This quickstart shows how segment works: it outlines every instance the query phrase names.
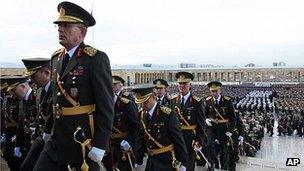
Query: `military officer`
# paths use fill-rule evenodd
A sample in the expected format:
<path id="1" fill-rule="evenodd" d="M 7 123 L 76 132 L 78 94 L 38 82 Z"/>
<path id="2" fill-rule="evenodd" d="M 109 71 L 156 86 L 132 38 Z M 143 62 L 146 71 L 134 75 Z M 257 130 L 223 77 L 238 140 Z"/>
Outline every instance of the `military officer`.
<path id="1" fill-rule="evenodd" d="M 32 135 L 33 135 L 35 131 L 35 127 L 33 125 L 35 124 L 35 120 L 37 113 L 36 102 L 36 98 L 33 90 L 29 85 L 26 77 L 17 77 L 13 79 L 13 84 L 8 87 L 8 91 L 13 91 L 16 96 L 20 101 L 19 108 L 19 115 L 16 133 L 16 141 L 14 151 L 14 156 L 20 159 L 21 164 L 20 162 L 19 168 L 29 150 L 31 145 Z"/>
<path id="2" fill-rule="evenodd" d="M 201 148 L 204 142 L 205 137 L 204 130 L 204 122 L 205 118 L 204 109 L 204 104 L 202 100 L 196 96 L 192 95 L 191 91 L 191 81 L 195 78 L 192 74 L 188 72 L 179 72 L 175 75 L 178 83 L 179 94 L 172 97 L 172 103 L 180 122 L 183 133 L 183 137 L 184 137 L 189 157 L 188 162 L 189 160 L 189 165 L 188 170 L 194 170 L 195 165 L 196 153 L 199 154 L 198 150 L 201 151 Z"/>
<path id="3" fill-rule="evenodd" d="M 125 81 L 122 77 L 115 75 L 113 77 L 113 90 L 114 94 L 115 94 L 120 97 L 128 98 L 128 99 L 133 101 L 134 103 L 134 98 L 132 94 L 129 92 L 125 90 L 123 90 L 123 87 L 125 83 Z"/>
<path id="4" fill-rule="evenodd" d="M 155 86 L 157 99 L 157 103 L 160 105 L 166 106 L 167 107 L 172 108 L 171 103 L 171 98 L 167 92 L 166 93 L 166 88 L 169 86 L 167 82 L 168 81 L 166 81 L 162 79 L 157 79 L 153 81 L 153 83 Z"/>
<path id="5" fill-rule="evenodd" d="M 122 87 L 120 86 L 125 82 L 122 78 L 117 76 L 113 76 L 113 81 L 114 103 L 114 109 L 115 113 L 114 120 L 111 137 L 109 145 L 109 149 L 106 156 L 103 160 L 103 162 L 107 170 L 130 170 L 133 166 L 134 150 L 135 141 L 139 134 L 140 127 L 139 123 L 139 119 L 137 116 L 138 111 L 137 107 L 133 101 L 125 97 L 119 96 Z M 129 166 L 131 162 L 132 166 Z"/>
<path id="6" fill-rule="evenodd" d="M 13 84 L 16 77 L 1 77 L 1 93 L 4 93 L 2 106 L 1 111 L 1 119 L 3 118 L 2 122 L 1 123 L 3 127 L 1 130 L 2 135 L 1 133 L 3 143 L 1 144 L 1 148 L 3 155 L 3 157 L 6 161 L 10 170 L 15 171 L 19 171 L 22 160 L 22 159 L 19 158 L 14 156 L 14 149 L 16 141 L 16 135 L 17 127 L 19 119 L 19 115 L 22 113 L 21 108 L 22 103 L 17 98 L 12 90 L 12 89 L 8 87 Z"/>
<path id="7" fill-rule="evenodd" d="M 52 91 L 51 92 L 50 82 L 51 72 L 50 59 L 46 58 L 30 58 L 22 60 L 27 70 L 25 75 L 31 78 L 31 79 L 39 89 L 38 88 L 36 96 L 37 98 L 36 102 L 37 110 L 37 116 L 35 119 L 35 134 L 35 138 L 30 150 L 22 164 L 20 170 L 29 171 L 33 170 L 36 162 L 44 146 L 45 142 L 50 138 L 53 120 L 51 97 Z"/>
<path id="8" fill-rule="evenodd" d="M 95 20 L 91 14 L 79 6 L 73 3 L 64 1 L 58 5 L 59 18 L 54 23 L 58 25 L 59 42 L 63 47 L 55 52 L 52 56 L 51 63 L 52 69 L 53 105 L 54 121 L 51 139 L 46 143 L 42 152 L 35 166 L 34 170 L 64 170 L 68 168 L 79 170 L 82 168 L 89 168 L 91 170 L 99 170 L 101 161 L 102 160 L 110 138 L 114 116 L 113 92 L 112 87 L 112 77 L 109 59 L 105 53 L 83 43 L 88 27 L 95 25 Z M 83 130 L 83 142 L 74 138 L 74 133 L 80 129 Z"/>
<path id="9" fill-rule="evenodd" d="M 144 135 L 145 143 L 140 145 L 146 146 L 148 154 L 148 158 L 145 171 L 173 170 L 185 170 L 188 165 L 187 153 L 185 144 L 179 122 L 173 110 L 164 106 L 159 106 L 156 101 L 156 97 L 153 91 L 154 86 L 147 86 L 145 87 L 141 87 L 135 88 L 131 91 L 135 92 L 135 102 L 143 108 L 140 112 L 140 120 Z"/>
<path id="10" fill-rule="evenodd" d="M 211 93 L 211 95 L 206 98 L 206 120 L 205 120 L 207 127 L 206 126 L 207 141 L 208 139 L 207 146 L 207 154 L 209 161 L 212 165 L 208 170 L 214 170 L 213 166 L 215 155 L 214 149 L 213 147 L 216 138 L 219 142 L 220 146 L 220 159 L 221 169 L 228 170 L 226 169 L 235 170 L 235 168 L 229 168 L 230 159 L 228 154 L 232 153 L 233 145 L 233 141 L 231 137 L 235 127 L 236 121 L 236 117 L 234 112 L 234 108 L 230 97 L 222 95 L 220 89 L 222 85 L 219 81 L 213 81 L 207 84 Z M 228 147 L 227 143 L 229 145 L 229 149 Z"/>

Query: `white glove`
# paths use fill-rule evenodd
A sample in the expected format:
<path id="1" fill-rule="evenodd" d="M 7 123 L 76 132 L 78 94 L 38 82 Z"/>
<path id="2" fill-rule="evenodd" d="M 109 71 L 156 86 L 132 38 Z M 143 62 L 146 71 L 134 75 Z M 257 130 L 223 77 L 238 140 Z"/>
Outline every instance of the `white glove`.
<path id="1" fill-rule="evenodd" d="M 15 147 L 14 150 L 14 156 L 20 158 L 22 157 L 22 154 L 20 150 L 20 147 Z"/>
<path id="2" fill-rule="evenodd" d="M 134 168 L 139 169 L 143 169 L 144 168 L 144 164 L 139 164 L 135 163 Z"/>
<path id="3" fill-rule="evenodd" d="M 179 171 L 186 171 L 186 167 L 182 165 L 181 166 L 179 169 Z"/>
<path id="4" fill-rule="evenodd" d="M 41 138 L 45 141 L 43 142 L 46 143 L 50 140 L 51 136 L 51 134 L 45 133 L 43 133 L 43 137 Z"/>
<path id="5" fill-rule="evenodd" d="M 88 154 L 88 157 L 95 162 L 100 163 L 103 158 L 105 151 L 105 150 L 100 149 L 96 147 L 92 147 L 92 148 Z"/>
<path id="6" fill-rule="evenodd" d="M 1 135 L 0 143 L 4 143 L 6 140 L 6 135 L 4 134 Z"/>
<path id="7" fill-rule="evenodd" d="M 201 151 L 202 147 L 197 141 L 194 146 L 194 150 L 197 151 Z"/>
<path id="8" fill-rule="evenodd" d="M 226 136 L 231 137 L 232 135 L 233 134 L 227 131 L 226 134 Z"/>
<path id="9" fill-rule="evenodd" d="M 16 140 L 16 135 L 15 135 L 11 138 L 11 142 L 13 142 L 13 144 Z"/>
<path id="10" fill-rule="evenodd" d="M 131 149 L 131 147 L 129 143 L 125 140 L 122 140 L 120 144 L 120 145 L 123 149 L 123 150 L 127 151 Z"/>
<path id="11" fill-rule="evenodd" d="M 238 137 L 239 143 L 239 145 L 243 144 L 244 138 L 241 136 Z"/>
<path id="12" fill-rule="evenodd" d="M 212 124 L 211 121 L 212 123 L 211 119 L 207 118 L 205 121 L 208 126 L 212 126 Z"/>

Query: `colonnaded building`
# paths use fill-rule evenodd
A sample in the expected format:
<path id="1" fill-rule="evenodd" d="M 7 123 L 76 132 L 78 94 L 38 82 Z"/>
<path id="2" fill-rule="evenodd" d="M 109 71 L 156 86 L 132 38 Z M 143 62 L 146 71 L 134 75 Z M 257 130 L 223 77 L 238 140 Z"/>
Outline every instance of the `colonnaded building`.
<path id="1" fill-rule="evenodd" d="M 257 82 L 280 83 L 304 83 L 304 67 L 293 68 L 287 67 L 274 67 L 270 68 L 256 67 L 246 67 L 224 68 L 225 67 L 217 68 L 177 68 L 156 67 L 148 66 L 142 65 L 144 66 L 135 66 L 121 67 L 113 66 L 112 71 L 113 75 L 118 75 L 126 80 L 126 85 L 129 86 L 140 84 L 147 84 L 152 83 L 154 79 L 161 78 L 166 80 L 171 83 L 175 81 L 175 74 L 180 71 L 186 71 L 192 73 L 195 77 L 194 82 L 206 83 L 213 80 L 217 80 L 227 84 L 237 84 L 249 82 Z M 25 71 L 25 68 L 1 68 L 0 70 L 1 76 L 14 75 L 22 76 Z"/>

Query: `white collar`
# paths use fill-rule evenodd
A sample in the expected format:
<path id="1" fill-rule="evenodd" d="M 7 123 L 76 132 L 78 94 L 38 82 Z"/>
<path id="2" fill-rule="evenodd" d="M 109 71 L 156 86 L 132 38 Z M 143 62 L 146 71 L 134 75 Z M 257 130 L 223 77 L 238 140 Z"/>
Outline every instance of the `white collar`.
<path id="1" fill-rule="evenodd" d="M 182 97 L 184 97 L 184 103 L 185 104 L 191 93 L 190 92 L 190 91 L 184 96 L 181 94 L 180 95 L 180 99 L 182 102 Z"/>
<path id="2" fill-rule="evenodd" d="M 78 45 L 74 47 L 67 52 L 70 58 L 69 58 L 70 60 L 73 56 L 76 50 L 79 45 L 78 43 Z"/>
<path id="3" fill-rule="evenodd" d="M 215 100 L 219 103 L 221 99 L 221 95 L 219 94 L 218 98 Z"/>
<path id="4" fill-rule="evenodd" d="M 161 102 L 164 98 L 164 94 L 163 96 L 159 98 L 158 96 L 157 99 L 158 101 L 160 98 Z"/>
<path id="5" fill-rule="evenodd" d="M 26 100 L 28 100 L 30 95 L 32 91 L 32 87 L 31 89 L 30 87 L 26 94 L 24 98 L 24 100 L 28 101 Z"/>
<path id="6" fill-rule="evenodd" d="M 155 110 L 157 103 L 155 103 L 153 107 L 148 111 L 148 114 L 150 115 L 150 119 L 151 118 Z"/>
<path id="7" fill-rule="evenodd" d="M 50 80 L 44 87 L 45 92 L 47 92 L 50 86 Z"/>
<path id="8" fill-rule="evenodd" d="M 117 101 L 118 97 L 115 93 L 113 99 L 114 101 L 114 105 Z"/>

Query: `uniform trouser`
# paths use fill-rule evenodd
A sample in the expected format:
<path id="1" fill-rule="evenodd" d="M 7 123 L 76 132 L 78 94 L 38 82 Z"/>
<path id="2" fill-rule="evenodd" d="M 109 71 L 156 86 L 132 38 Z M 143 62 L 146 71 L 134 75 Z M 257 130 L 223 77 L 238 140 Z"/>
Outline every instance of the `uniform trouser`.
<path id="1" fill-rule="evenodd" d="M 217 156 L 214 146 L 215 148 L 215 140 L 217 139 L 219 143 L 219 152 L 221 168 L 222 169 L 226 170 L 229 169 L 230 157 L 231 150 L 229 145 L 228 147 L 229 138 L 225 135 L 227 130 L 227 129 L 225 125 L 215 125 L 211 127 L 208 127 L 206 131 L 207 135 L 207 149 L 206 155 L 207 153 L 207 158 L 211 165 L 213 166 L 217 157 Z"/>
<path id="2" fill-rule="evenodd" d="M 188 154 L 189 158 L 189 161 L 188 159 L 189 163 L 189 168 L 188 166 L 187 171 L 194 171 L 195 167 L 195 165 L 196 155 L 193 148 L 189 148 L 191 149 L 187 149 Z"/>
<path id="3" fill-rule="evenodd" d="M 52 158 L 50 154 L 60 154 L 60 152 L 57 152 L 55 148 L 53 146 L 50 141 L 46 143 L 38 159 L 33 170 L 36 171 L 68 171 L 68 164 L 73 170 L 73 167 L 76 171 L 80 171 L 80 170 L 82 163 L 63 164 L 59 164 L 57 160 L 54 156 Z M 98 164 L 87 157 L 86 156 L 86 161 L 89 167 L 89 171 L 99 171 L 100 169 L 99 165 Z"/>
<path id="4" fill-rule="evenodd" d="M 119 169 L 120 170 L 128 171 L 131 170 L 130 163 L 129 165 L 129 160 L 127 154 L 124 155 L 124 160 L 123 157 L 123 153 L 121 148 L 119 142 L 122 142 L 120 141 L 118 142 L 114 142 L 109 149 L 108 153 L 107 154 L 103 159 L 102 161 L 106 169 L 109 171 L 113 170 L 114 167 Z M 134 157 L 133 158 L 131 154 L 130 156 L 132 161 L 132 165 L 133 165 Z"/>
<path id="5" fill-rule="evenodd" d="M 20 158 L 14 156 L 14 144 L 11 140 L 11 139 L 13 135 L 11 134 L 7 134 L 6 141 L 4 145 L 3 153 L 3 157 L 6 161 L 11 171 L 19 171 L 20 169 L 20 167 L 24 158 L 24 156 L 23 156 Z M 26 154 L 22 151 L 21 151 L 23 155 Z"/>
<path id="6" fill-rule="evenodd" d="M 236 166 L 236 162 L 238 161 L 239 155 L 238 137 L 238 134 L 234 133 L 233 132 L 232 138 L 234 143 L 233 144 L 233 149 L 231 151 L 230 155 L 230 159 L 229 166 L 230 170 L 235 170 Z"/>
<path id="7" fill-rule="evenodd" d="M 38 159 L 40 154 L 42 151 L 44 146 L 44 142 L 41 136 L 39 136 L 33 143 L 31 147 L 29 152 L 25 158 L 25 159 L 22 164 L 20 170 L 23 171 L 32 171 Z"/>

